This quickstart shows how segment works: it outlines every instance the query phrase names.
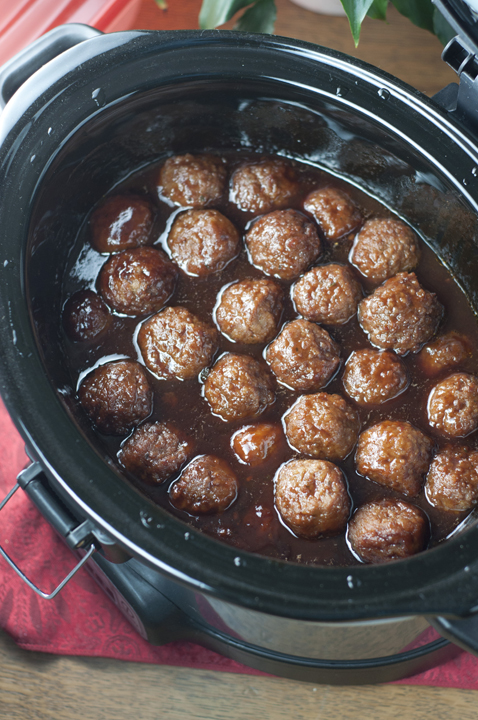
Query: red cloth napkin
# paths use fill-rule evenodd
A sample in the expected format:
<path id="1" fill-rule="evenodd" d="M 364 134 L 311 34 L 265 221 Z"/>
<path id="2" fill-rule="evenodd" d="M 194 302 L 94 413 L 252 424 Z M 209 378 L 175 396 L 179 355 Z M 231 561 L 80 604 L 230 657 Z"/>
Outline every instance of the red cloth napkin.
<path id="1" fill-rule="evenodd" d="M 37 597 L 0 556 L 0 626 L 24 649 L 67 655 L 99 656 L 125 660 L 259 675 L 263 674 L 192 643 L 179 641 L 160 647 L 152 646 L 137 634 L 119 611 L 89 576 L 85 569 L 81 569 L 55 599 L 47 601 Z M 52 590 L 74 565 L 76 560 L 20 489 L 3 510 L 0 517 L 0 543 L 29 577 L 46 592 Z M 478 659 L 461 651 L 455 658 L 431 670 L 398 682 L 402 683 L 471 689 L 478 689 Z M 23 447 L 23 443 L 2 403 L 0 403 L 0 499 L 12 488 L 17 474 L 28 462 Z"/>

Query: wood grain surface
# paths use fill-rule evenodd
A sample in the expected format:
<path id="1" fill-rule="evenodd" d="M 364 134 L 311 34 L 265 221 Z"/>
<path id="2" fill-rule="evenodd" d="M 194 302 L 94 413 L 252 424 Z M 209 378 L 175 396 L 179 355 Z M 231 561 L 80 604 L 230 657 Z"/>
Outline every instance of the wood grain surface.
<path id="1" fill-rule="evenodd" d="M 366 717 L 375 720 L 474 720 L 478 715 L 476 707 L 477 695 L 472 691 L 406 686 L 331 687 L 278 679 L 86 658 L 67 658 L 23 651 L 17 648 L 8 636 L 0 632 L 0 719 L 5 720 L 256 720 L 361 720 Z M 440 60 L 441 44 L 425 31 L 417 29 L 392 9 L 388 24 L 366 19 L 359 48 L 355 50 L 345 18 L 320 16 L 292 5 L 288 0 L 278 0 L 277 33 L 329 46 L 375 64 L 431 96 L 456 77 Z M 159 11 L 152 0 L 144 0 L 135 27 L 147 29 L 180 29 L 196 27 L 200 0 L 170 0 L 167 12 Z"/>

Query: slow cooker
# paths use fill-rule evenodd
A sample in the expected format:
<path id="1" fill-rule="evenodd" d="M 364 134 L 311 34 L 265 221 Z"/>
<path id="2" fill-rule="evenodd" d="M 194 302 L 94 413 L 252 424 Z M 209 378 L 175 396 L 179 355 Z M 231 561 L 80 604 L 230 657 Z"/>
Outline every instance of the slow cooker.
<path id="1" fill-rule="evenodd" d="M 68 25 L 53 30 L 0 69 L 0 96 L 5 107 L 0 117 L 0 170 L 2 179 L 0 205 L 0 371 L 2 396 L 23 438 L 32 461 L 0 508 L 21 486 L 142 635 L 156 645 L 187 637 L 253 667 L 291 678 L 338 684 L 381 682 L 412 674 L 438 662 L 453 650 L 447 639 L 478 654 L 478 525 L 473 513 L 445 543 L 407 560 L 354 568 L 301 566 L 240 551 L 197 532 L 152 503 L 124 479 L 98 445 L 75 402 L 75 391 L 66 366 L 59 323 L 61 278 L 70 247 L 87 212 L 104 193 L 139 168 L 169 152 L 194 152 L 206 148 L 247 148 L 285 155 L 317 166 L 357 186 L 412 224 L 452 273 L 474 309 L 478 312 L 478 165 L 474 15 L 464 6 L 448 1 L 443 13 L 466 36 L 453 39 L 443 54 L 460 75 L 460 84 L 447 87 L 432 100 L 380 70 L 334 51 L 286 38 L 223 31 L 131 32 L 104 35 L 86 26 Z"/>

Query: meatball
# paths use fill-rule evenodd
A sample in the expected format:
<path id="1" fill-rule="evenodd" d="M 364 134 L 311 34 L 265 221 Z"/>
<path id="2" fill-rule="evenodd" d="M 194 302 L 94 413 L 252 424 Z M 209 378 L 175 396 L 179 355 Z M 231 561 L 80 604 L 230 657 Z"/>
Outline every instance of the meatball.
<path id="1" fill-rule="evenodd" d="M 233 450 L 240 462 L 252 466 L 256 466 L 261 464 L 279 451 L 283 444 L 284 440 L 282 431 L 280 427 L 272 424 L 262 423 L 248 425 L 243 427 L 234 434 L 231 440 L 231 445 Z"/>
<path id="2" fill-rule="evenodd" d="M 224 335 L 235 342 L 246 344 L 266 343 L 274 337 L 283 311 L 283 290 L 275 281 L 265 278 L 254 280 L 243 280 L 227 286 L 221 291 L 215 313 L 216 324 Z"/>
<path id="3" fill-rule="evenodd" d="M 422 479 L 429 466 L 433 445 L 432 441 L 419 430 L 406 421 L 384 421 L 373 426 L 362 433 L 359 438 L 355 459 L 357 471 L 362 475 L 379 484 L 390 488 L 407 496 L 414 497 L 420 492 L 422 485 Z"/>
<path id="4" fill-rule="evenodd" d="M 467 361 L 471 356 L 471 351 L 466 339 L 456 333 L 452 332 L 437 338 L 432 342 L 424 346 L 417 357 L 420 365 L 425 372 L 429 375 L 436 375 L 443 371 L 452 369 Z"/>
<path id="5" fill-rule="evenodd" d="M 453 437 L 464 437 L 475 431 L 478 427 L 478 380 L 475 376 L 465 373 L 455 373 L 436 385 L 431 391 L 428 398 L 428 420 L 430 425 L 443 435 Z"/>
<path id="6" fill-rule="evenodd" d="M 112 319 L 109 310 L 101 298 L 94 292 L 90 290 L 84 290 L 74 294 L 66 303 L 63 310 L 63 325 L 66 333 L 71 340 L 76 341 L 85 341 L 94 339 L 104 331 L 110 324 Z"/>
<path id="7" fill-rule="evenodd" d="M 177 270 L 162 252 L 152 247 L 141 247 L 130 250 L 126 250 L 110 257 L 100 270 L 97 283 L 100 294 L 110 307 L 120 313 L 131 316 L 144 315 L 160 310 L 171 296 L 174 291 L 177 275 Z"/>
<path id="8" fill-rule="evenodd" d="M 204 395 L 213 413 L 228 422 L 237 421 L 258 416 L 275 400 L 272 379 L 266 369 L 256 360 L 250 356 L 227 353 L 220 358 L 210 372 L 205 382 L 204 389 Z"/>
<path id="9" fill-rule="evenodd" d="M 418 508 L 407 502 L 388 499 L 383 499 L 378 501 L 368 503 L 359 508 L 353 516 L 349 524 L 348 533 L 348 540 L 353 551 L 363 562 L 376 564 L 409 557 L 425 549 L 428 540 L 429 530 L 428 522 L 423 512 Z"/>
<path id="10" fill-rule="evenodd" d="M 316 230 L 312 223 L 303 215 L 297 211 L 290 209 L 272 212 L 258 219 L 246 235 L 246 242 L 252 263 L 267 275 L 274 276 L 284 280 L 292 280 L 299 276 L 308 266 L 318 258 L 321 250 L 321 244 Z"/>
<path id="11" fill-rule="evenodd" d="M 361 225 L 362 221 L 361 213 L 349 197 L 341 190 L 328 186 L 311 192 L 304 201 L 304 209 L 312 215 L 321 229 L 326 239 L 330 242 L 335 242 Z"/>
<path id="12" fill-rule="evenodd" d="M 197 457 L 186 467 L 181 476 L 170 488 L 169 495 L 171 502 L 177 509 L 185 511 L 191 515 L 198 515 L 221 512 L 228 508 L 236 499 L 238 492 L 238 485 L 236 476 L 226 461 L 212 455 L 203 455 Z"/>
<path id="13" fill-rule="evenodd" d="M 426 480 L 425 489 L 427 498 L 431 505 L 442 510 L 460 512 L 472 509 L 478 503 L 478 452 L 464 446 L 449 446 L 436 455 L 430 467 Z"/>
<path id="14" fill-rule="evenodd" d="M 100 365 L 84 378 L 78 390 L 79 401 L 100 432 L 106 435 L 125 435 L 151 414 L 153 405 L 153 394 L 145 371 L 139 363 L 128 360 L 121 360 Z"/>
<path id="15" fill-rule="evenodd" d="M 184 434 L 169 423 L 154 422 L 156 423 L 146 423 L 137 428 L 122 446 L 118 454 L 119 461 L 126 469 L 138 478 L 149 484 L 159 484 L 178 471 L 188 458 L 192 451 L 193 444 Z"/>
<path id="16" fill-rule="evenodd" d="M 287 207 L 299 192 L 295 169 L 285 160 L 278 158 L 262 159 L 262 160 L 239 167 L 234 173 L 231 180 L 231 191 L 230 198 L 241 210 L 257 213 L 262 213 Z"/>
<path id="17" fill-rule="evenodd" d="M 436 331 L 443 313 L 443 308 L 434 294 L 422 289 L 414 273 L 401 273 L 385 282 L 359 304 L 358 318 L 363 330 L 367 333 L 372 344 L 383 349 L 394 349 L 400 356 L 410 352 L 417 352 L 423 344 L 429 340 Z"/>
<path id="18" fill-rule="evenodd" d="M 342 460 L 350 454 L 357 440 L 360 428 L 358 413 L 340 395 L 324 393 L 301 396 L 284 417 L 285 432 L 290 445 L 299 452 L 316 458 L 334 460 Z"/>
<path id="19" fill-rule="evenodd" d="M 386 219 L 372 219 L 367 221 L 356 237 L 350 256 L 350 260 L 366 278 L 378 284 L 398 273 L 415 269 L 419 262 L 420 254 L 417 237 L 410 227 L 397 219 L 390 218 Z"/>
<path id="20" fill-rule="evenodd" d="M 355 279 L 350 269 L 337 263 L 311 268 L 295 285 L 292 290 L 292 298 L 297 310 L 303 317 L 316 322 L 334 325 L 344 324 L 356 314 L 358 304 L 362 296 L 361 286 Z"/>
<path id="21" fill-rule="evenodd" d="M 190 154 L 186 154 L 168 158 L 160 170 L 158 181 L 159 188 L 163 195 L 176 205 L 183 206 L 202 207 L 219 201 L 225 193 L 226 170 L 223 160 L 216 156 L 204 154 L 194 156 Z"/>
<path id="22" fill-rule="evenodd" d="M 189 275 L 203 277 L 223 270 L 230 261 L 238 255 L 240 237 L 238 232 L 230 220 L 216 210 L 189 210 L 178 215 L 173 224 L 168 237 L 168 245 L 172 258 L 179 266 L 185 272 Z"/>
<path id="23" fill-rule="evenodd" d="M 154 375 L 161 379 L 171 379 L 188 380 L 194 378 L 206 367 L 210 364 L 213 356 L 217 349 L 218 333 L 215 328 L 204 322 L 182 307 L 169 307 L 145 321 L 139 331 L 137 340 L 144 362 Z"/>
<path id="24" fill-rule="evenodd" d="M 323 535 L 335 534 L 344 530 L 350 513 L 350 500 L 341 471 L 335 464 L 322 460 L 292 460 L 281 467 L 277 475 L 275 486 L 275 504 L 284 522 L 296 535 L 310 539 Z"/>
<path id="25" fill-rule="evenodd" d="M 391 351 L 381 351 L 370 349 L 361 349 L 352 353 L 346 362 L 343 377 L 343 385 L 348 395 L 360 405 L 378 405 L 396 397 L 408 387 L 409 379 L 404 363 Z"/>
<path id="26" fill-rule="evenodd" d="M 143 198 L 132 196 L 121 195 L 109 198 L 93 212 L 90 218 L 90 241 L 93 248 L 101 253 L 112 253 L 141 246 L 148 243 L 154 220 L 153 210 L 149 202 Z"/>
<path id="27" fill-rule="evenodd" d="M 295 390 L 306 392 L 320 389 L 326 385 L 340 365 L 339 348 L 327 331 L 315 324 L 303 319 L 298 319 L 286 324 L 278 336 L 267 348 L 265 356 L 267 362 L 278 379 L 281 383 Z"/>

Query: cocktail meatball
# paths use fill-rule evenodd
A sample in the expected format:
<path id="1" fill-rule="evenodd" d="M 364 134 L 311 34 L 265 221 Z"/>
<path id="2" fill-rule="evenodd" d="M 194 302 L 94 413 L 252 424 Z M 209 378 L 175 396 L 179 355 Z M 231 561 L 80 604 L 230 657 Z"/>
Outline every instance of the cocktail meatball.
<path id="1" fill-rule="evenodd" d="M 471 350 L 466 339 L 456 333 L 452 332 L 437 338 L 423 347 L 417 358 L 422 369 L 429 375 L 436 375 L 446 370 L 450 370 L 467 361 L 471 356 Z"/>
<path id="2" fill-rule="evenodd" d="M 370 349 L 361 349 L 352 353 L 346 362 L 343 375 L 343 385 L 348 395 L 361 405 L 378 405 L 396 397 L 408 387 L 409 379 L 404 363 L 391 351 L 381 351 Z"/>
<path id="3" fill-rule="evenodd" d="M 297 211 L 290 209 L 273 212 L 263 216 L 256 221 L 246 236 L 246 242 L 252 263 L 266 274 L 285 280 L 292 280 L 299 276 L 313 262 L 318 258 L 321 250 L 321 243 L 314 226 L 306 217 Z"/>
<path id="4" fill-rule="evenodd" d="M 111 315 L 107 307 L 101 298 L 97 294 L 90 290 L 84 290 L 76 293 L 67 301 L 63 310 L 63 325 L 66 333 L 71 340 L 76 341 L 85 341 L 94 339 L 104 331 L 111 323 Z"/>
<path id="5" fill-rule="evenodd" d="M 169 493 L 171 503 L 178 509 L 183 510 L 192 515 L 198 515 L 221 512 L 228 508 L 237 497 L 238 487 L 236 476 L 226 461 L 212 455 L 203 455 L 197 457 L 186 467 L 181 476 L 171 487 Z"/>
<path id="6" fill-rule="evenodd" d="M 226 169 L 224 163 L 221 158 L 206 154 L 194 156 L 190 154 L 186 154 L 168 158 L 160 170 L 158 182 L 160 192 L 176 205 L 183 206 L 202 207 L 219 201 L 225 193 Z"/>
<path id="7" fill-rule="evenodd" d="M 368 220 L 356 237 L 350 256 L 351 261 L 365 277 L 374 282 L 379 283 L 399 273 L 415 269 L 419 262 L 420 254 L 417 237 L 410 227 L 397 219 L 390 218 Z"/>
<path id="8" fill-rule="evenodd" d="M 283 311 L 283 290 L 275 281 L 265 278 L 254 280 L 245 280 L 233 283 L 221 291 L 215 315 L 216 322 L 222 333 L 235 342 L 246 344 L 266 343 L 274 337 Z"/>
<path id="9" fill-rule="evenodd" d="M 142 247 L 131 250 L 126 250 L 111 256 L 102 267 L 99 274 L 97 283 L 99 292 L 111 308 L 120 313 L 132 316 L 148 314 L 160 310 L 174 292 L 177 274 L 175 266 L 169 261 L 163 253 L 152 247 Z"/>
<path id="10" fill-rule="evenodd" d="M 183 271 L 189 275 L 203 277 L 221 271 L 238 254 L 240 237 L 238 232 L 229 219 L 216 210 L 189 210 L 178 215 L 173 224 L 167 242 L 173 259 Z"/>
<path id="11" fill-rule="evenodd" d="M 315 324 L 303 319 L 298 319 L 286 324 L 275 340 L 268 346 L 265 356 L 267 362 L 278 379 L 283 384 L 295 390 L 306 392 L 320 389 L 325 386 L 337 369 L 340 361 L 338 345 L 324 329 Z"/>
<path id="12" fill-rule="evenodd" d="M 436 331 L 443 313 L 443 308 L 434 294 L 422 289 L 414 273 L 401 273 L 385 282 L 359 304 L 358 318 L 363 330 L 367 333 L 372 344 L 381 348 L 395 350 L 400 356 L 410 352 L 417 352 L 423 343 L 427 342 Z"/>
<path id="13" fill-rule="evenodd" d="M 350 269 L 343 265 L 337 264 L 326 265 L 314 267 L 298 280 L 292 290 L 292 298 L 298 312 L 308 320 L 333 325 L 340 325 L 345 323 L 356 314 L 358 304 L 362 296 L 360 284 L 356 281 Z"/>
<path id="14" fill-rule="evenodd" d="M 278 158 L 262 159 L 262 160 L 239 167 L 234 173 L 231 180 L 231 199 L 241 210 L 257 213 L 262 213 L 287 207 L 297 195 L 299 191 L 295 170 L 288 161 Z"/>
<path id="15" fill-rule="evenodd" d="M 317 458 L 337 461 L 345 458 L 352 450 L 356 442 L 359 433 L 360 425 L 358 414 L 340 395 L 322 393 L 301 396 L 284 417 L 284 422 L 287 439 L 292 447 L 302 453 Z"/>
<path id="16" fill-rule="evenodd" d="M 328 186 L 311 192 L 304 201 L 304 209 L 312 215 L 318 224 L 327 240 L 332 243 L 338 240 L 360 226 L 362 222 L 362 215 L 351 199 L 341 190 Z"/>
<path id="17" fill-rule="evenodd" d="M 478 452 L 464 446 L 449 446 L 436 455 L 430 467 L 427 477 L 425 487 L 427 499 L 433 506 L 446 511 L 463 512 L 471 509 L 478 503 Z"/>
<path id="18" fill-rule="evenodd" d="M 357 510 L 349 524 L 348 539 L 352 549 L 363 562 L 376 564 L 409 557 L 425 549 L 428 540 L 429 530 L 428 521 L 421 510 L 407 502 L 388 499 L 384 499 L 368 503 Z"/>
<path id="19" fill-rule="evenodd" d="M 145 371 L 139 363 L 128 360 L 121 360 L 100 365 L 83 379 L 78 392 L 80 403 L 100 432 L 106 435 L 125 435 L 151 414 L 153 405 L 153 394 Z"/>
<path id="20" fill-rule="evenodd" d="M 141 246 L 148 243 L 154 219 L 152 207 L 148 201 L 140 197 L 120 195 L 109 198 L 93 212 L 90 218 L 90 242 L 94 249 L 101 253 L 112 253 Z"/>
<path id="21" fill-rule="evenodd" d="M 465 373 L 455 373 L 436 385 L 429 394 L 428 403 L 428 420 L 430 425 L 443 435 L 453 437 L 464 437 L 475 431 L 478 427 L 478 380 L 475 376 Z"/>
<path id="22" fill-rule="evenodd" d="M 373 426 L 362 433 L 359 438 L 355 459 L 357 471 L 371 480 L 410 497 L 414 497 L 421 491 L 422 479 L 429 467 L 433 445 L 430 439 L 408 422 L 400 421 L 384 421 Z"/>
<path id="23" fill-rule="evenodd" d="M 139 331 L 137 341 L 146 366 L 160 379 L 173 379 L 188 380 L 194 378 L 206 367 L 210 364 L 213 356 L 217 349 L 218 333 L 215 328 L 204 322 L 182 307 L 169 307 L 145 321 Z"/>
<path id="24" fill-rule="evenodd" d="M 284 443 L 284 439 L 282 431 L 279 426 L 267 423 L 256 423 L 256 424 L 244 426 L 233 435 L 231 439 L 231 445 L 234 452 L 241 462 L 252 466 L 256 466 L 261 464 L 277 453 Z"/>
<path id="25" fill-rule="evenodd" d="M 178 471 L 188 458 L 193 448 L 193 443 L 180 431 L 169 423 L 154 422 L 156 423 L 146 423 L 137 428 L 122 446 L 118 454 L 119 461 L 126 469 L 138 478 L 149 484 L 159 484 Z"/>
<path id="26" fill-rule="evenodd" d="M 297 536 L 315 538 L 321 535 L 335 534 L 344 530 L 350 513 L 350 501 L 341 470 L 332 463 L 321 460 L 292 460 L 281 467 L 276 478 L 275 491 L 275 504 L 283 520 Z"/>

